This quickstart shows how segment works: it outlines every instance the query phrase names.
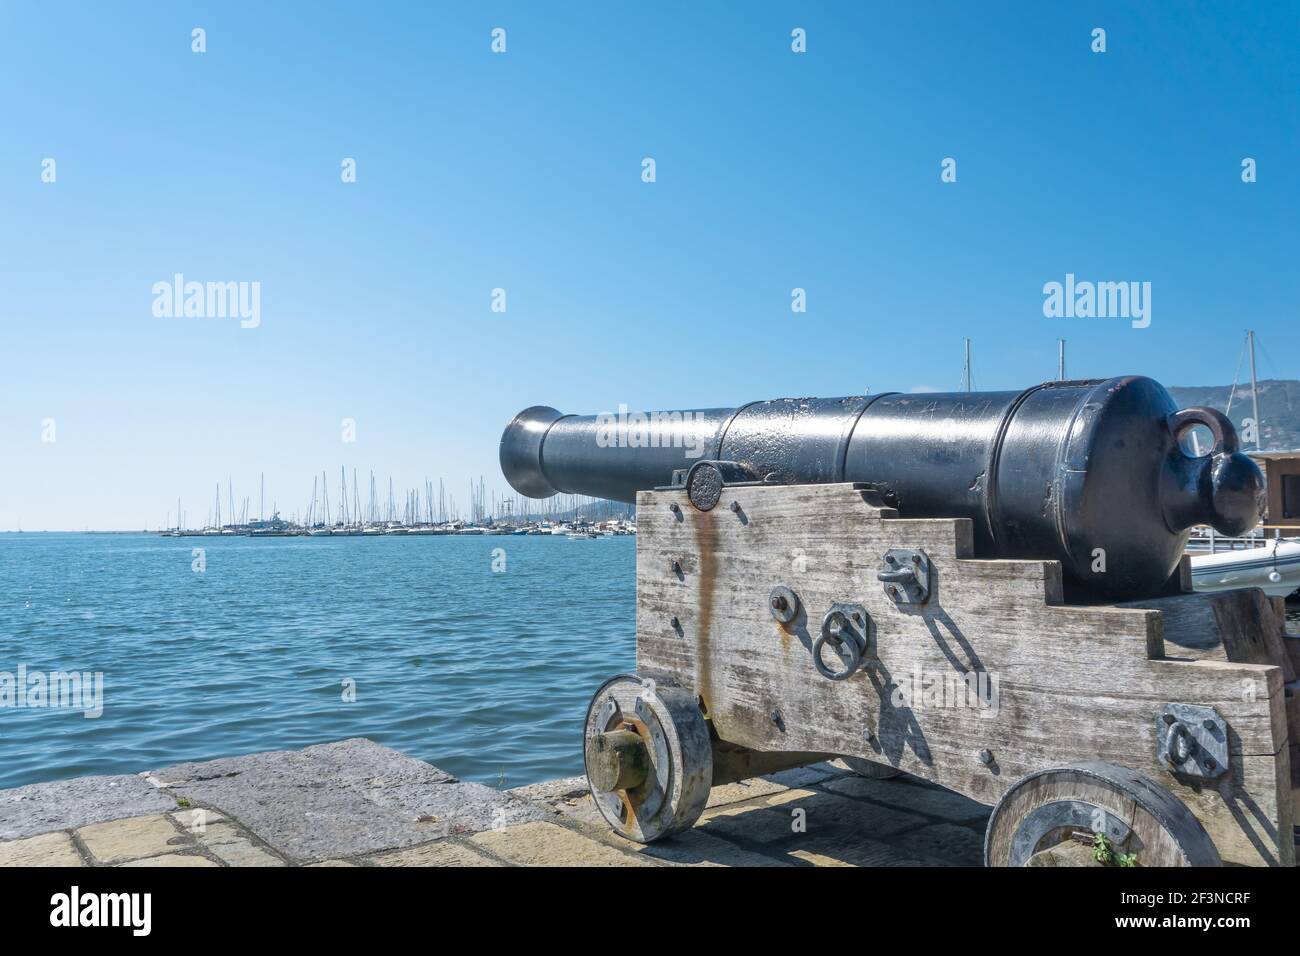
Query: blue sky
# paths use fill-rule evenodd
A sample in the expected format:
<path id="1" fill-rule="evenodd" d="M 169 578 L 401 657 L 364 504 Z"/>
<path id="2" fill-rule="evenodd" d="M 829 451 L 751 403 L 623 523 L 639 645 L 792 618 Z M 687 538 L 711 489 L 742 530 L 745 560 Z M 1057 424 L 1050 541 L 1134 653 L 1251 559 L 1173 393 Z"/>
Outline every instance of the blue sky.
<path id="1" fill-rule="evenodd" d="M 1295 359 L 1300 142 L 1300 5 L 1293 3 L 344 4 L 7 3 L 0 13 L 0 403 L 0 529 L 157 527 L 180 495 L 194 524 L 229 474 L 242 498 L 265 471 L 268 495 L 289 511 L 307 502 L 313 473 L 372 469 L 410 487 L 441 476 L 462 501 L 471 475 L 503 488 L 495 458 L 501 427 L 517 409 L 542 402 L 569 411 L 707 407 L 766 397 L 960 386 L 963 336 L 973 338 L 977 387 L 1022 387 L 1055 375 L 1057 336 L 1067 338 L 1071 376 L 1145 373 L 1173 386 L 1230 382 L 1247 326 L 1267 350 L 1261 376 L 1300 377 Z M 191 280 L 261 282 L 261 325 L 250 330 L 229 319 L 155 317 L 151 286 L 178 273 Z M 1042 286 L 1065 278 L 1152 283 L 1152 325 L 1142 330 L 1121 319 L 1044 318 Z M 790 312 L 792 288 L 807 289 L 807 313 Z M 490 52 L 492 28 L 506 29 L 507 53 Z M 1257 160 L 1258 182 L 1241 182 L 1242 158 Z M 945 157 L 957 159 L 957 183 L 939 181 Z M 191 52 L 192 28 L 207 30 L 207 53 Z M 343 158 L 356 158 L 357 182 L 340 182 Z M 807 53 L 790 51 L 793 28 L 807 30 Z M 356 419 L 356 443 L 341 442 L 341 419 Z M 490 311 L 492 289 L 506 289 L 507 312 Z M 41 182 L 42 159 L 56 159 L 57 182 Z M 1091 52 L 1093 28 L 1106 29 L 1106 53 Z M 642 182 L 642 158 L 656 160 L 656 183 Z M 42 420 L 54 419 L 56 441 L 42 442 Z"/>

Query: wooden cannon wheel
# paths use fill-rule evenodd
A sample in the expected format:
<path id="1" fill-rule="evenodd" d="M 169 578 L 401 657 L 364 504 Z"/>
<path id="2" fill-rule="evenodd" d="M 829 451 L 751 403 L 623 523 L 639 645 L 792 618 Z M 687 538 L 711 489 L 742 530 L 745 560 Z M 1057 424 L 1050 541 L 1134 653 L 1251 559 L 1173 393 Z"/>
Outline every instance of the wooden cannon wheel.
<path id="1" fill-rule="evenodd" d="M 1103 762 L 1087 762 L 1039 771 L 1023 778 L 1004 794 L 994 808 L 986 831 L 985 862 L 987 866 L 1024 866 L 1036 855 L 1067 842 L 1082 839 L 1091 843 L 1097 833 L 1104 834 L 1115 853 L 1133 854 L 1137 866 L 1221 866 L 1220 855 L 1201 823 L 1181 801 L 1139 771 Z"/>
<path id="2" fill-rule="evenodd" d="M 709 732 L 695 695 L 664 674 L 621 675 L 606 682 L 595 694 L 587 712 L 584 740 L 585 766 L 595 805 L 614 831 L 637 842 L 649 843 L 690 828 L 705 809 L 712 783 L 713 765 Z"/>

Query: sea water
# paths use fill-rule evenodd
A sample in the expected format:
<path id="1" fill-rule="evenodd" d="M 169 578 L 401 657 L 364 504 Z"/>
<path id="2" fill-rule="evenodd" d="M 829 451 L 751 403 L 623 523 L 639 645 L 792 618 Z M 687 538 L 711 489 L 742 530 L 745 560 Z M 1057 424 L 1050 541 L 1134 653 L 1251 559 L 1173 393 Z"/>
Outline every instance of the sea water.
<path id="1" fill-rule="evenodd" d="M 0 702 L 0 788 L 89 774 L 134 773 L 178 762 L 285 749 L 361 735 L 434 764 L 461 778 L 506 787 L 582 773 L 582 726 L 587 702 L 603 680 L 634 668 L 635 537 L 570 540 L 563 536 L 165 537 L 140 534 L 62 534 L 0 533 L 0 698 L 8 674 L 10 695 Z M 77 674 L 103 678 L 99 715 L 81 699 L 58 700 L 55 678 L 33 703 L 36 675 Z M 27 696 L 14 694 L 21 667 Z"/>

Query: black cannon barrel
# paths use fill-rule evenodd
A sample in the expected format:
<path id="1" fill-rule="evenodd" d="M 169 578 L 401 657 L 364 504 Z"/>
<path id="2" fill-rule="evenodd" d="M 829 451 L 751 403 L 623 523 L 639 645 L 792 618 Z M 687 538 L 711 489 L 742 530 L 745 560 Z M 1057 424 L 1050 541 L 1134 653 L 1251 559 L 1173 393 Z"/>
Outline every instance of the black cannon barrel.
<path id="1" fill-rule="evenodd" d="M 1229 536 L 1241 534 L 1258 524 L 1264 480 L 1254 461 L 1239 451 L 1236 431 L 1225 416 L 1209 407 L 1179 410 L 1165 388 L 1147 377 L 1130 376 L 1111 379 L 1046 383 L 1018 392 L 886 394 L 829 399 L 806 398 L 759 401 L 733 409 L 570 416 L 540 405 L 524 410 L 507 426 L 499 449 L 503 472 L 517 492 L 540 499 L 562 491 L 633 502 L 637 491 L 670 484 L 676 471 L 704 462 L 720 462 L 727 481 L 743 478 L 789 484 L 851 481 L 869 483 L 904 517 L 965 517 L 973 522 L 978 557 L 1059 559 L 1069 577 L 1102 596 L 1142 596 L 1156 592 L 1175 570 L 1193 525 L 1206 524 Z M 1209 453 L 1195 458 L 1182 451 L 1180 436 L 1194 425 L 1206 425 L 1214 439 Z"/>

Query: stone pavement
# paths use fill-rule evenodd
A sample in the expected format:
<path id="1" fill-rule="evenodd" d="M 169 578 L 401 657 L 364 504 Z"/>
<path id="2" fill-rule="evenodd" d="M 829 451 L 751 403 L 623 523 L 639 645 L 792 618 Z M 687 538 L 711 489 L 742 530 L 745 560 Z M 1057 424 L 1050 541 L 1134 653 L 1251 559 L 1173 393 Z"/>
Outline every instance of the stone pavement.
<path id="1" fill-rule="evenodd" d="M 519 865 L 635 866 L 643 865 L 836 866 L 981 865 L 987 807 L 908 776 L 883 781 L 858 777 L 838 764 L 822 764 L 715 788 L 704 816 L 693 830 L 663 843 L 642 847 L 613 836 L 597 812 L 580 777 L 502 791 L 458 780 L 437 768 L 361 738 L 305 748 L 179 765 L 134 776 L 86 777 L 0 791 L 0 866 L 486 866 Z"/>

